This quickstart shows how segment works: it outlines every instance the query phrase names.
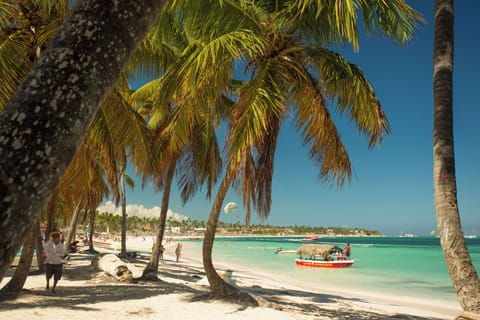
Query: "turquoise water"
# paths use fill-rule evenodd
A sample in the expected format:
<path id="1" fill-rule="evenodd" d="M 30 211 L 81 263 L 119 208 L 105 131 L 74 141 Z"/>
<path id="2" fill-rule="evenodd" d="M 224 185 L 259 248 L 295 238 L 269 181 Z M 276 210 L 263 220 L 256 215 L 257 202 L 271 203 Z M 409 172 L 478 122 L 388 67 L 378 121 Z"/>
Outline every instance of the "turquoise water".
<path id="1" fill-rule="evenodd" d="M 427 237 L 404 238 L 398 237 L 381 237 L 321 238 L 314 243 L 333 243 L 343 248 L 348 241 L 351 245 L 353 257 L 356 261 L 352 267 L 339 269 L 331 269 L 300 267 L 295 265 L 295 254 L 275 254 L 275 249 L 296 250 L 302 243 L 300 238 L 284 238 L 261 237 L 257 238 L 216 238 L 213 254 L 214 261 L 225 261 L 232 265 L 233 269 L 249 270 L 250 268 L 268 273 L 277 280 L 289 278 L 319 288 L 324 284 L 346 290 L 355 289 L 374 293 L 421 297 L 455 301 L 456 297 L 444 260 L 438 237 Z M 480 238 L 466 239 L 472 260 L 478 272 L 480 268 Z"/>

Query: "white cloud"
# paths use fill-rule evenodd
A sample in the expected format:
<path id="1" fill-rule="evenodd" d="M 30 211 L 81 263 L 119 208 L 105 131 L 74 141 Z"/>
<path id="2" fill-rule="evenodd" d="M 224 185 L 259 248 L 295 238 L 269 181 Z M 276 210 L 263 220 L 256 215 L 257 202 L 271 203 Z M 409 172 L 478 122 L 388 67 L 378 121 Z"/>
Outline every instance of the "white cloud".
<path id="1" fill-rule="evenodd" d="M 132 204 L 134 205 L 126 205 L 126 211 L 128 216 L 135 216 L 141 218 L 145 217 L 148 218 L 159 218 L 160 216 L 161 208 L 157 206 L 150 208 L 146 208 L 142 205 Z M 110 213 L 117 215 L 121 215 L 122 206 L 116 207 L 112 201 L 108 201 L 97 208 L 98 212 L 103 213 L 105 212 Z M 174 212 L 170 209 L 168 209 L 167 216 L 167 220 L 170 219 L 178 221 L 189 219 L 187 216 Z"/>

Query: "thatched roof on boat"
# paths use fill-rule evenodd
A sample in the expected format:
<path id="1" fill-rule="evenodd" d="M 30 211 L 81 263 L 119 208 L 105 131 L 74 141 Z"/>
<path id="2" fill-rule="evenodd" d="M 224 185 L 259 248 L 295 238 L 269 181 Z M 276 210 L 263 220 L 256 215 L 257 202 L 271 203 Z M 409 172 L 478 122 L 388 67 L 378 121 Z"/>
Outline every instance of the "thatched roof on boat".
<path id="1" fill-rule="evenodd" d="M 296 253 L 302 256 L 304 255 L 309 256 L 318 256 L 322 258 L 322 259 L 326 259 L 329 254 L 336 251 L 342 251 L 342 249 L 337 246 L 328 244 L 304 244 L 298 248 Z"/>

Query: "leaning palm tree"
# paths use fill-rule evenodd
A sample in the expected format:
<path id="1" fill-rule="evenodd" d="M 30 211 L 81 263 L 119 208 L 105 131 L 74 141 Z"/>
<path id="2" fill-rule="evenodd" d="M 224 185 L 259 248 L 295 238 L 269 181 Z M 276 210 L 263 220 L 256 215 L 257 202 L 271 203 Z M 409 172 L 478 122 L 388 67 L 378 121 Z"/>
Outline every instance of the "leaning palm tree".
<path id="1" fill-rule="evenodd" d="M 70 1 L 61 0 L 53 1 L 25 1 L 1 1 L 0 6 L 0 24 L 1 30 L 0 37 L 0 73 L 5 80 L 0 85 L 0 109 L 2 108 L 13 92 L 23 80 L 39 57 L 48 42 L 65 18 L 70 6 Z M 113 196 L 117 203 L 120 199 L 117 175 L 117 166 L 125 167 L 127 161 L 123 155 L 128 152 L 134 162 L 145 161 L 149 153 L 146 149 L 148 138 L 148 131 L 142 118 L 136 114 L 129 104 L 130 89 L 126 80 L 125 76 L 121 76 L 117 82 L 112 93 L 106 99 L 91 128 L 95 133 L 90 135 L 90 144 L 104 143 L 103 148 L 90 148 L 89 150 L 99 150 L 103 152 L 106 176 L 109 182 Z M 48 221 L 53 222 L 55 210 L 58 206 L 57 202 L 63 199 L 54 195 L 49 199 Z M 51 231 L 52 225 L 47 223 L 47 233 Z"/>
<path id="2" fill-rule="evenodd" d="M 453 55 L 454 51 L 453 30 L 454 11 L 453 0 L 435 0 L 434 73 L 433 85 L 434 103 L 434 125 L 433 132 L 434 170 L 433 174 L 434 182 L 435 206 L 439 233 L 447 267 L 457 294 L 458 299 L 464 311 L 468 313 L 480 314 L 480 280 L 471 260 L 465 241 L 461 225 L 457 200 L 454 153 L 452 92 L 453 88 Z"/>
<path id="3" fill-rule="evenodd" d="M 156 279 L 161 248 L 167 217 L 169 200 L 173 181 L 176 173 L 183 203 L 190 199 L 200 186 L 206 185 L 208 198 L 211 194 L 212 188 L 221 170 L 221 158 L 215 128 L 219 122 L 219 114 L 210 112 L 195 114 L 196 102 L 189 93 L 189 86 L 186 91 L 184 85 L 177 86 L 181 78 L 177 76 L 177 70 L 190 56 L 189 52 L 195 44 L 189 43 L 189 37 L 168 10 L 162 16 L 147 38 L 148 44 L 140 49 L 151 48 L 150 52 L 139 50 L 142 54 L 150 53 L 150 57 L 157 57 L 157 65 L 160 77 L 149 82 L 137 90 L 133 95 L 134 102 L 140 106 L 139 112 L 149 119 L 149 125 L 153 132 L 153 143 L 155 151 L 155 161 L 150 162 L 148 166 L 143 167 L 143 174 L 144 178 L 151 176 L 155 187 L 163 191 L 159 226 L 151 257 L 143 273 L 144 278 Z M 148 60 L 144 55 L 143 61 Z"/>
<path id="4" fill-rule="evenodd" d="M 225 195 L 232 186 L 242 194 L 248 222 L 252 206 L 263 219 L 269 215 L 271 204 L 271 190 L 275 151 L 281 126 L 284 121 L 294 121 L 304 138 L 304 144 L 310 148 L 310 156 L 320 167 L 319 178 L 335 181 L 340 185 L 351 178 L 351 163 L 330 113 L 335 109 L 346 115 L 369 140 L 370 148 L 379 143 L 383 135 L 389 132 L 389 125 L 372 86 L 358 66 L 352 64 L 331 49 L 334 45 L 349 44 L 358 50 L 358 15 L 362 16 L 367 33 L 377 28 L 391 39 L 401 44 L 410 39 L 421 16 L 403 1 L 375 1 L 335 0 L 319 2 L 315 0 L 289 1 L 246 1 L 224 0 L 222 4 L 206 1 L 193 2 L 177 0 L 175 4 L 184 10 L 180 15 L 195 38 L 196 48 L 191 51 L 191 57 L 177 73 L 184 75 L 195 94 L 200 105 L 206 105 L 219 96 L 218 92 L 231 86 L 232 66 L 236 64 L 244 68 L 240 77 L 245 81 L 236 87 L 226 143 L 227 156 L 226 173 L 217 193 L 209 218 L 203 246 L 203 263 L 214 297 L 236 294 L 236 290 L 220 278 L 212 264 L 212 252 L 217 222 Z"/>
<path id="5" fill-rule="evenodd" d="M 113 7 L 109 3 L 96 0 L 77 0 L 61 28 L 69 32 L 58 32 L 23 83 L 16 91 L 0 114 L 0 135 L 5 138 L 0 141 L 0 153 L 11 155 L 7 157 L 0 157 L 0 170 L 3 177 L 2 187 L 3 201 L 0 201 L 0 214 L 2 218 L 1 234 L 8 235 L 0 240 L 0 279 L 4 274 L 30 228 L 36 220 L 44 203 L 78 149 L 92 119 L 105 95 L 112 87 L 133 52 L 156 20 L 166 1 L 123 0 Z M 93 30 L 85 21 L 99 22 Z M 81 57 L 92 57 L 82 61 L 82 67 L 78 68 Z M 115 46 L 111 45 L 111 38 L 119 39 Z M 39 116 L 31 110 L 42 111 L 42 117 Z M 30 154 L 29 161 L 24 161 L 26 153 Z M 75 82 L 71 87 L 65 84 Z M 44 86 L 46 78 L 49 85 Z M 93 7 L 97 10 L 86 10 Z"/>

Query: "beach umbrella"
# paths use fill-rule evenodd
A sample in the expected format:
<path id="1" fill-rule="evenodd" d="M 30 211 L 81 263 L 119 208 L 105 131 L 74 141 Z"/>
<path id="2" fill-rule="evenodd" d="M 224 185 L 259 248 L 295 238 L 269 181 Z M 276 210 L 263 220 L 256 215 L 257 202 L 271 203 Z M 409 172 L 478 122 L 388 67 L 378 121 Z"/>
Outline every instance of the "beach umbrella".
<path id="1" fill-rule="evenodd" d="M 228 214 L 232 213 L 238 210 L 238 205 L 234 202 L 230 202 L 225 205 L 224 210 L 225 213 Z"/>

